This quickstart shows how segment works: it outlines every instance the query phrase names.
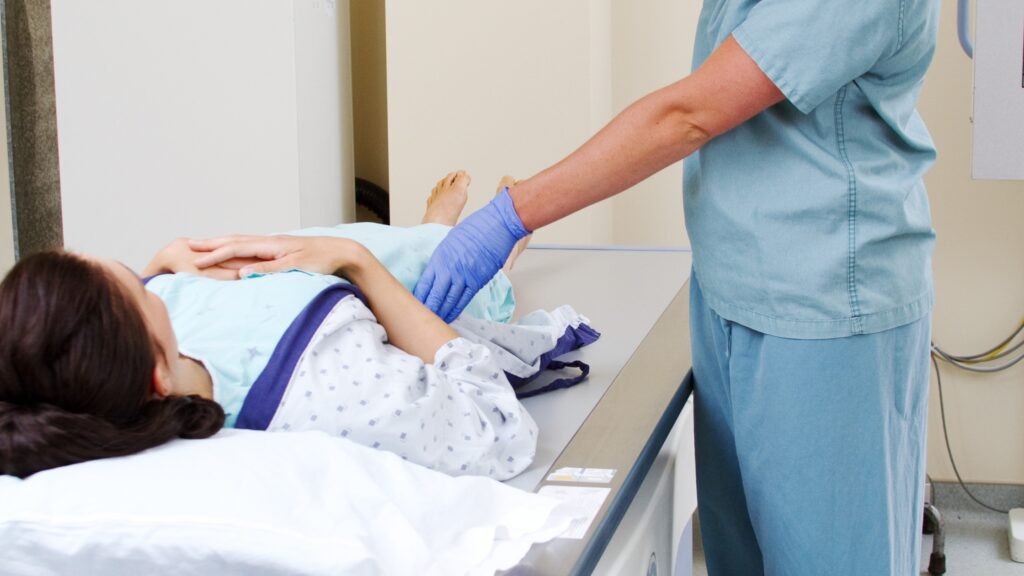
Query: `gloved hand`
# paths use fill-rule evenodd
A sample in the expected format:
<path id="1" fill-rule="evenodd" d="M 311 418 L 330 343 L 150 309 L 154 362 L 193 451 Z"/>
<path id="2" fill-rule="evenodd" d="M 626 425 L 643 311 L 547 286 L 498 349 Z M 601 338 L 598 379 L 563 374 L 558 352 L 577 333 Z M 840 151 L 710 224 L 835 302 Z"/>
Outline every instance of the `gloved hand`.
<path id="1" fill-rule="evenodd" d="M 501 269 L 517 241 L 529 234 L 515 210 L 506 187 L 485 207 L 472 214 L 452 229 L 436 249 L 414 290 L 414 295 L 430 309 L 447 322 L 454 320 L 468 304 L 475 294 Z"/>

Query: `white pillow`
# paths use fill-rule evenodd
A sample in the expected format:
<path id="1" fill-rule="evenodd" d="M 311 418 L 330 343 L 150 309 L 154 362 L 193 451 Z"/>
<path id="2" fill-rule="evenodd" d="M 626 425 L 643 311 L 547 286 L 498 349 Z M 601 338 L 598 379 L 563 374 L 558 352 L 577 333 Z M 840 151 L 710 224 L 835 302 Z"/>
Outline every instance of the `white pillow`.
<path id="1" fill-rule="evenodd" d="M 569 520 L 551 514 L 557 502 L 480 477 L 452 478 L 406 462 L 397 457 L 317 432 L 279 433 L 226 430 L 207 440 L 178 440 L 134 456 L 96 461 L 43 472 L 24 480 L 2 475 L 0 486 L 0 573 L 26 575 L 77 574 L 131 575 L 148 574 L 289 575 L 296 574 L 487 574 L 516 565 L 533 543 L 551 539 L 565 528 Z"/>

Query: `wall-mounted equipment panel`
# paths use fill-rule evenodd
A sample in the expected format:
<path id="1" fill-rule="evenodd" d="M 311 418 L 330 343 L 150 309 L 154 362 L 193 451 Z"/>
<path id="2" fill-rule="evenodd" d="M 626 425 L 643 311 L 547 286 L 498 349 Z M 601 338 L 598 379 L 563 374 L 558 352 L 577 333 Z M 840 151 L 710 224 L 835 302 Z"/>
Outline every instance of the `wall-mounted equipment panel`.
<path id="1" fill-rule="evenodd" d="M 973 176 L 977 179 L 1005 179 L 1024 180 L 1024 3 L 1020 0 L 981 0 L 976 3 L 974 119 Z"/>

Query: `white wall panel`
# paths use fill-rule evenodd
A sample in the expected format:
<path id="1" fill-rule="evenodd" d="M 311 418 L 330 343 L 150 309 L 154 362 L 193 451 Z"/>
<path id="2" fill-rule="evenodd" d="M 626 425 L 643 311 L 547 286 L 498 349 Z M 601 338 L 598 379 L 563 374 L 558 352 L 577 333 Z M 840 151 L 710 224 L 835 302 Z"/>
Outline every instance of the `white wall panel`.
<path id="1" fill-rule="evenodd" d="M 65 243 L 71 248 L 119 258 L 140 268 L 157 249 L 175 236 L 202 236 L 232 232 L 268 233 L 312 223 L 337 222 L 349 215 L 340 199 L 346 190 L 351 197 L 351 151 L 342 127 L 350 124 L 350 101 L 339 75 L 347 72 L 347 32 L 344 36 L 345 55 L 339 54 L 338 11 L 331 0 L 53 0 L 52 13 Z M 347 27 L 347 2 L 341 12 Z"/>
<path id="2" fill-rule="evenodd" d="M 973 174 L 975 178 L 1024 180 L 1024 3 L 1019 0 L 983 0 L 975 2 L 977 12 L 974 60 L 975 64 Z"/>

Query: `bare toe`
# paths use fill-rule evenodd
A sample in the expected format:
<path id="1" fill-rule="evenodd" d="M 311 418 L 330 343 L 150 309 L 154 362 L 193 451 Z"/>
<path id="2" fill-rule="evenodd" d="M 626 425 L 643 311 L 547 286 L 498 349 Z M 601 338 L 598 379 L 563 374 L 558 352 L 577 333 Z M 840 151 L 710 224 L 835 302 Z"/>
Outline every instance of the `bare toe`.
<path id="1" fill-rule="evenodd" d="M 460 171 L 454 174 L 452 181 L 452 186 L 461 186 L 467 188 L 471 182 L 471 178 L 467 171 Z"/>
<path id="2" fill-rule="evenodd" d="M 436 223 L 453 226 L 457 221 L 466 203 L 468 196 L 468 189 L 471 179 L 467 171 L 461 170 L 448 174 L 438 182 L 427 201 L 427 208 L 423 219 L 423 223 Z"/>
<path id="3" fill-rule="evenodd" d="M 504 188 L 513 188 L 518 181 L 511 176 L 505 174 L 500 180 L 497 187 L 496 191 L 496 195 L 501 193 Z"/>

